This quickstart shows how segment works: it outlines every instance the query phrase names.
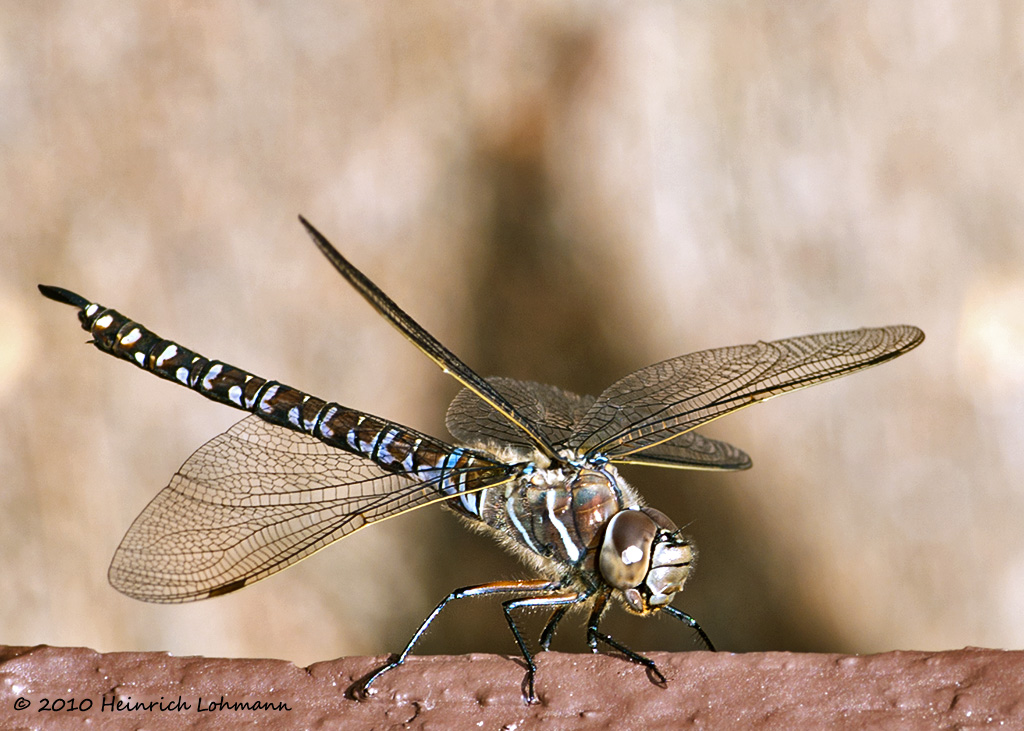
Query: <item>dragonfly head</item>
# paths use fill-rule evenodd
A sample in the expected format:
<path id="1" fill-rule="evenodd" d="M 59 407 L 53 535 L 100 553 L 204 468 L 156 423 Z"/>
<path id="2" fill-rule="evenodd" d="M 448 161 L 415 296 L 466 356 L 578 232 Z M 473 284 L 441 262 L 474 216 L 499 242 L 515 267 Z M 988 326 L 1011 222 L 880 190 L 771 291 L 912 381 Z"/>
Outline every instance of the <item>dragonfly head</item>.
<path id="1" fill-rule="evenodd" d="M 620 591 L 629 610 L 641 614 L 650 613 L 669 603 L 676 593 L 680 591 L 689 575 L 696 556 L 695 549 L 666 515 L 652 508 L 643 508 L 619 511 L 608 523 L 599 554 L 599 571 L 607 583 Z"/>

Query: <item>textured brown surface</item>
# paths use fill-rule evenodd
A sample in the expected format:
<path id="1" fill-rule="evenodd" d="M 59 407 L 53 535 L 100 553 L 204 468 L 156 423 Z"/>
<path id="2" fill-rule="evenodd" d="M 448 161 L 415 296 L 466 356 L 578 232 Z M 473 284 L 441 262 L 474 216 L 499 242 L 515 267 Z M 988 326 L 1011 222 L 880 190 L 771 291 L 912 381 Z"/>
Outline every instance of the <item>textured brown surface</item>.
<path id="1" fill-rule="evenodd" d="M 345 695 L 350 685 L 377 665 L 379 658 L 345 658 L 301 668 L 284 661 L 173 657 L 160 653 L 98 653 L 87 648 L 0 647 L 0 727 L 31 727 L 86 719 L 118 727 L 231 727 L 256 723 L 264 727 L 402 728 L 679 728 L 971 728 L 991 726 L 1024 727 L 1021 679 L 1024 675 L 1024 652 L 972 649 L 936 653 L 897 652 L 868 656 L 777 653 L 652 653 L 670 682 L 663 688 L 652 683 L 641 669 L 613 656 L 546 652 L 539 658 L 538 706 L 526 707 L 519 688 L 524 674 L 518 662 L 498 655 L 436 656 L 416 657 L 381 683 L 376 697 L 358 703 Z M 228 702 L 286 703 L 290 710 L 196 710 L 201 697 L 204 709 L 223 697 Z M 92 700 L 88 712 L 40 712 L 44 700 Z M 179 698 L 192 707 L 181 710 L 110 710 L 112 702 L 177 704 Z M 14 710 L 19 697 L 30 702 L 26 709 Z"/>

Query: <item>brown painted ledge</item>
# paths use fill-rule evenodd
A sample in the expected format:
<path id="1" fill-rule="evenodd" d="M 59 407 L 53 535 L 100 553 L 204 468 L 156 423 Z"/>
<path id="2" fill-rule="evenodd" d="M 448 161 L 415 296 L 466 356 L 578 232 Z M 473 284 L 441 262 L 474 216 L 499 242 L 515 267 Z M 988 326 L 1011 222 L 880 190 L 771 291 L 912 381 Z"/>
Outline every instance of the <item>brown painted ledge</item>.
<path id="1" fill-rule="evenodd" d="M 303 669 L 285 661 L 168 656 L 162 653 L 100 653 L 82 648 L 0 646 L 0 729 L 54 726 L 133 728 L 229 727 L 424 728 L 449 729 L 707 728 L 780 729 L 803 728 L 1024 728 L 1024 652 L 972 648 L 945 652 L 895 652 L 869 656 L 775 653 L 650 653 L 670 682 L 663 688 L 651 682 L 644 669 L 613 656 L 548 652 L 540 654 L 537 682 L 539 705 L 525 706 L 522 696 L 523 667 L 517 660 L 495 655 L 417 656 L 381 681 L 376 696 L 366 701 L 351 700 L 345 690 L 381 663 L 381 658 L 354 657 L 322 662 Z M 220 706 L 224 703 L 266 703 L 255 711 Z M 68 710 L 73 698 L 76 708 L 91 703 L 87 710 Z"/>

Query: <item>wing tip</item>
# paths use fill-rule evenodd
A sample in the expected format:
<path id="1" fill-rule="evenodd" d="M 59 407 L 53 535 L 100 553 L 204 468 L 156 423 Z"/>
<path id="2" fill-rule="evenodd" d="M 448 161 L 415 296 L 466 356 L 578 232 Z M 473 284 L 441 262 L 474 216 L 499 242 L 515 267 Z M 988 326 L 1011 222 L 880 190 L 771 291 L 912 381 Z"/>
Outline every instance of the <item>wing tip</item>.
<path id="1" fill-rule="evenodd" d="M 926 336 L 922 329 L 913 325 L 901 325 L 900 327 L 907 332 L 907 345 L 904 351 L 912 349 L 924 342 Z"/>
<path id="2" fill-rule="evenodd" d="M 249 581 L 243 578 L 218 586 L 204 594 L 203 598 L 213 598 L 231 593 L 241 589 L 248 585 Z"/>
<path id="3" fill-rule="evenodd" d="M 148 603 L 163 604 L 175 604 L 192 602 L 224 595 L 238 590 L 251 583 L 251 577 L 246 577 L 221 584 L 211 589 L 203 587 L 180 588 L 182 583 L 169 576 L 164 576 L 164 582 L 160 577 L 125 566 L 118 550 L 109 568 L 107 577 L 109 584 L 120 593 L 132 599 Z"/>

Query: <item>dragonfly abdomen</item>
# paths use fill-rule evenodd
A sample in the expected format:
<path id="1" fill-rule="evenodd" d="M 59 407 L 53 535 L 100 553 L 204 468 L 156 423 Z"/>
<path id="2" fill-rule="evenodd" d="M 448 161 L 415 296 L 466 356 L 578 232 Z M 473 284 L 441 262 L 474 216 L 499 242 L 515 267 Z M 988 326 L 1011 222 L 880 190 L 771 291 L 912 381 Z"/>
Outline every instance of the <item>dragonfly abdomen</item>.
<path id="1" fill-rule="evenodd" d="M 88 301 L 76 294 L 56 287 L 40 287 L 47 296 L 77 307 L 82 327 L 93 335 L 93 344 L 102 351 L 129 362 L 160 377 L 191 389 L 212 400 L 250 412 L 273 424 L 307 434 L 333 447 L 364 456 L 384 468 L 423 482 L 436 481 L 438 492 L 447 497 L 459 497 L 461 510 L 476 518 L 476 498 L 465 495 L 486 475 L 473 473 L 474 469 L 498 465 L 473 451 L 455 447 L 409 428 L 317 397 L 279 382 L 266 379 L 221 361 L 209 359 L 173 341 L 167 340 L 118 312 Z M 495 476 L 492 470 L 486 477 L 491 479 Z"/>

